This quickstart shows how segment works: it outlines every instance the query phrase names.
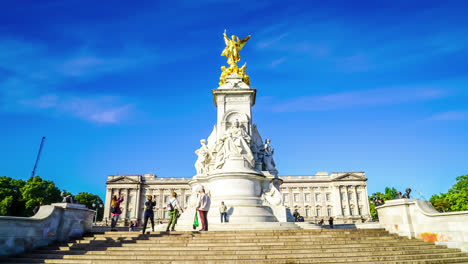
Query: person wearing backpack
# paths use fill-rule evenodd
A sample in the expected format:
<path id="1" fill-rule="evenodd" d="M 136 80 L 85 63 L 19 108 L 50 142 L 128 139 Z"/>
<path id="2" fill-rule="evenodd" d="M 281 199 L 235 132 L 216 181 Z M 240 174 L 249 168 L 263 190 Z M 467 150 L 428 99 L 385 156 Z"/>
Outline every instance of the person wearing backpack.
<path id="1" fill-rule="evenodd" d="M 112 198 L 111 205 L 111 214 L 112 218 L 111 227 L 111 231 L 116 231 L 116 229 L 115 228 L 119 217 L 122 212 L 120 208 L 120 204 L 124 201 L 124 197 L 120 192 L 119 195 L 119 199 L 115 194 Z"/>
<path id="2" fill-rule="evenodd" d="M 152 201 L 152 196 L 150 195 L 147 196 L 147 201 L 145 202 L 144 221 L 142 233 L 145 234 L 148 221 L 149 218 L 151 220 L 152 228 L 153 233 L 154 231 L 154 214 L 153 207 L 156 206 L 156 202 L 154 201 Z"/>
<path id="3" fill-rule="evenodd" d="M 170 227 L 171 229 L 171 231 L 175 231 L 175 226 L 177 222 L 177 218 L 181 215 L 179 215 L 179 210 L 183 213 L 184 211 L 180 205 L 180 204 L 177 198 L 177 194 L 174 192 L 173 191 L 172 197 L 168 205 L 167 204 L 167 208 L 170 213 L 170 217 L 169 222 L 167 227 L 166 232 L 169 232 Z"/>

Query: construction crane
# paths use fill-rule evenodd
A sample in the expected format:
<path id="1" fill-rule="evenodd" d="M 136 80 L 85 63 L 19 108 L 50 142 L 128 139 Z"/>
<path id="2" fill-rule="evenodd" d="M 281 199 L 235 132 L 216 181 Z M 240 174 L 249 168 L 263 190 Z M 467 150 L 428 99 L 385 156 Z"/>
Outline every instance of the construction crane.
<path id="1" fill-rule="evenodd" d="M 35 172 L 37 168 L 37 167 L 40 157 L 43 146 L 44 145 L 45 137 L 42 137 L 42 139 L 38 153 L 36 161 L 32 172 L 31 177 L 32 179 L 35 175 Z"/>

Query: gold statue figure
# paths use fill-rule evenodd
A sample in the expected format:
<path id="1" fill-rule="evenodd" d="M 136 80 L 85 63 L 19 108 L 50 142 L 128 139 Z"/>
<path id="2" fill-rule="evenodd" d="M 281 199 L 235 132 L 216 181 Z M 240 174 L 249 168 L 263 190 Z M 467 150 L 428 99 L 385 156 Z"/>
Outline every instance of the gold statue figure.
<path id="1" fill-rule="evenodd" d="M 223 34 L 226 46 L 222 52 L 220 56 L 224 56 L 228 59 L 227 63 L 231 66 L 226 69 L 225 65 L 221 67 L 222 73 L 220 77 L 220 86 L 226 81 L 226 77 L 233 73 L 237 73 L 239 75 L 243 77 L 243 81 L 250 86 L 249 77 L 245 72 L 246 68 L 246 63 L 239 69 L 236 63 L 240 61 L 240 56 L 239 52 L 244 46 L 250 37 L 250 35 L 241 40 L 237 36 L 233 35 L 230 40 L 226 34 L 226 29 Z"/>

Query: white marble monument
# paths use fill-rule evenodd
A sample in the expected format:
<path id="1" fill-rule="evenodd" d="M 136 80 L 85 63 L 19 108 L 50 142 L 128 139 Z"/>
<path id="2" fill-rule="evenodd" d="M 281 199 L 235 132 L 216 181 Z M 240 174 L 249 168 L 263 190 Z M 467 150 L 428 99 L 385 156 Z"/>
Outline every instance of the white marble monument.
<path id="1" fill-rule="evenodd" d="M 211 198 L 213 208 L 209 212 L 208 216 L 209 222 L 218 222 L 219 218 L 218 205 L 223 201 L 229 205 L 228 214 L 230 223 L 261 222 L 288 222 L 287 211 L 283 204 L 283 199 L 279 190 L 282 180 L 277 177 L 278 173 L 273 158 L 274 151 L 270 144 L 270 140 L 263 141 L 252 118 L 252 107 L 255 103 L 256 90 L 249 87 L 236 72 L 224 78 L 225 82 L 218 88 L 213 90 L 214 103 L 217 107 L 217 122 L 207 142 L 202 138 L 201 142 L 202 146 L 196 152 L 198 159 L 195 164 L 197 173 L 189 183 L 192 189 L 188 212 L 181 217 L 180 222 L 193 222 L 197 199 L 198 189 L 204 187 Z"/>

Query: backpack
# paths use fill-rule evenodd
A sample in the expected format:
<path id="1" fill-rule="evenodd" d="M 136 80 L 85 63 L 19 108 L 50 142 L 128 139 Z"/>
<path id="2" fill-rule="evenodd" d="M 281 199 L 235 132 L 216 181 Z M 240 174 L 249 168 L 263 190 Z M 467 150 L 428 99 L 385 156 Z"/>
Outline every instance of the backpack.
<path id="1" fill-rule="evenodd" d="M 169 202 L 167 206 L 168 211 L 170 212 L 174 211 L 174 206 L 173 208 L 172 202 Z"/>

